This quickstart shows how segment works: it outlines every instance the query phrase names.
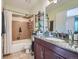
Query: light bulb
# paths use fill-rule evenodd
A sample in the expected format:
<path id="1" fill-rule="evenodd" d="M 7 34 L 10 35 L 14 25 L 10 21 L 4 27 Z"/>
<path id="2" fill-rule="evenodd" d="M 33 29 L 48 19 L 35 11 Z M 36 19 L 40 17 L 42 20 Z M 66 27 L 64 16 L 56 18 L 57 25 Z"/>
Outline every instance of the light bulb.
<path id="1" fill-rule="evenodd" d="M 57 0 L 53 0 L 54 3 L 57 3 Z"/>

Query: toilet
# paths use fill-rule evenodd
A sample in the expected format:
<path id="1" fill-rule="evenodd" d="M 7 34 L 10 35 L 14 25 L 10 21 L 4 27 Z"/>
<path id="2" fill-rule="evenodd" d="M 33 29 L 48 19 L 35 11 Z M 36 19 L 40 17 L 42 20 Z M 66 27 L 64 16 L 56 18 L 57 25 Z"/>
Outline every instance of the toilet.
<path id="1" fill-rule="evenodd" d="M 27 41 L 24 46 L 25 53 L 31 53 L 31 49 L 32 41 L 31 40 L 27 40 Z"/>
<path id="2" fill-rule="evenodd" d="M 27 45 L 24 46 L 25 53 L 31 53 L 31 44 L 29 44 Z"/>

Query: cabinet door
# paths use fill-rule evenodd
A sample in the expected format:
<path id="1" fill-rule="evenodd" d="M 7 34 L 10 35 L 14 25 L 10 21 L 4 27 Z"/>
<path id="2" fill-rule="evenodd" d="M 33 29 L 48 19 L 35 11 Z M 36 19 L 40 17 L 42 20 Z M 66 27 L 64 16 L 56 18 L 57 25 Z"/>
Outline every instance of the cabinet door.
<path id="1" fill-rule="evenodd" d="M 48 49 L 45 49 L 45 59 L 66 59 L 62 57 L 56 53 Z"/>
<path id="2" fill-rule="evenodd" d="M 39 44 L 35 44 L 35 59 L 44 59 L 44 51 L 43 47 Z"/>

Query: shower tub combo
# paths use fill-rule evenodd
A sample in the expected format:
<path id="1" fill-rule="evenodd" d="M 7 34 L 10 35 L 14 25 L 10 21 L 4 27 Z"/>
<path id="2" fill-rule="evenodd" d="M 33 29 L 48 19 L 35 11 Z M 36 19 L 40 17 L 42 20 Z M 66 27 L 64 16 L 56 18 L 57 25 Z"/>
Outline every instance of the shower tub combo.
<path id="1" fill-rule="evenodd" d="M 31 52 L 28 50 L 31 50 L 32 40 L 30 39 L 21 39 L 23 40 L 19 40 L 13 41 L 13 42 L 11 50 L 11 53 L 14 53 L 19 51 L 26 50 L 26 54 L 27 53 Z"/>

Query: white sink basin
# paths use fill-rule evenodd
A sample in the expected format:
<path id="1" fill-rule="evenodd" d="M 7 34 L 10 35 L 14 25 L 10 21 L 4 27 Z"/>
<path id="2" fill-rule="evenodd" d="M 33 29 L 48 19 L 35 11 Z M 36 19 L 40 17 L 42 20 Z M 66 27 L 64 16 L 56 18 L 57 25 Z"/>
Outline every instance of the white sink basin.
<path id="1" fill-rule="evenodd" d="M 46 41 L 50 43 L 54 44 L 63 48 L 68 49 L 72 51 L 76 51 L 77 53 L 78 49 L 77 47 L 75 48 L 74 46 L 70 46 L 69 43 L 68 43 L 64 40 L 56 38 L 45 38 L 45 42 Z"/>
<path id="2" fill-rule="evenodd" d="M 47 40 L 56 42 L 60 42 L 65 43 L 65 41 L 61 39 L 55 38 L 44 38 Z"/>

